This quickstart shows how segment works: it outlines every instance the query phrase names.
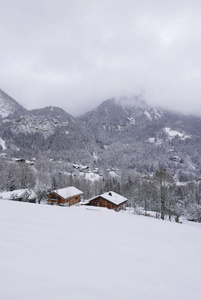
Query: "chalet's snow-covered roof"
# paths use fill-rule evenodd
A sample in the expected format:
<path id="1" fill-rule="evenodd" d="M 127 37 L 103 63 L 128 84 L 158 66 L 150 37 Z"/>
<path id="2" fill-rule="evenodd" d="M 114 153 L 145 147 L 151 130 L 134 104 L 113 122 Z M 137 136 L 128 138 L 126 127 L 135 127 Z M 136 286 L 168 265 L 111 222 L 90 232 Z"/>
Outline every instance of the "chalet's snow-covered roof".
<path id="1" fill-rule="evenodd" d="M 72 186 L 71 187 L 67 187 L 62 189 L 55 190 L 52 192 L 54 192 L 61 196 L 62 198 L 67 199 L 67 198 L 82 194 L 83 194 L 83 192 L 76 188 Z"/>
<path id="2" fill-rule="evenodd" d="M 16 190 L 10 191 L 0 193 L 0 198 L 3 199 L 9 200 L 21 198 L 24 196 L 26 196 L 28 200 L 35 199 L 36 197 L 36 195 L 34 191 L 33 190 L 25 189 L 20 189 Z"/>
<path id="3" fill-rule="evenodd" d="M 115 204 L 115 205 L 119 205 L 124 202 L 128 200 L 124 197 L 112 191 L 108 191 L 110 192 L 107 192 L 101 195 L 100 196 L 105 199 Z"/>
<path id="4" fill-rule="evenodd" d="M 90 199 L 90 201 L 98 197 L 101 197 L 107 200 L 116 205 L 119 205 L 128 200 L 127 199 L 127 198 L 124 197 L 112 191 L 108 191 L 110 192 L 107 192 L 98 196 L 94 197 L 95 198 Z"/>

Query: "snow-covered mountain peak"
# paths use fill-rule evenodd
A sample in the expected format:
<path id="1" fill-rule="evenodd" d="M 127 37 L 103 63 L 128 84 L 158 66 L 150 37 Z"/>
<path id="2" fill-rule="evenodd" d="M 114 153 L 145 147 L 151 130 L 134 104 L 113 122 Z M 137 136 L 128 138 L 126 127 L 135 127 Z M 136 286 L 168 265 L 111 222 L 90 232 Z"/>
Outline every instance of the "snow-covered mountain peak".
<path id="1" fill-rule="evenodd" d="M 0 116 L 3 118 L 7 117 L 9 115 L 14 113 L 15 112 L 20 110 L 21 111 L 25 110 L 22 106 L 17 103 L 17 102 L 4 92 L 1 89 L 0 92 Z"/>
<path id="2" fill-rule="evenodd" d="M 147 106 L 146 102 L 140 97 L 138 96 L 132 96 L 128 97 L 119 97 L 114 99 L 114 101 L 115 103 L 120 105 L 126 108 L 136 107 L 141 108 L 146 108 Z"/>
<path id="3" fill-rule="evenodd" d="M 149 106 L 143 99 L 137 96 L 133 96 L 131 97 L 127 97 L 115 98 L 114 100 L 114 104 L 121 106 L 128 114 L 132 114 L 132 117 L 139 116 L 144 116 L 150 121 L 157 120 L 163 116 L 163 113 L 161 109 L 154 107 Z"/>

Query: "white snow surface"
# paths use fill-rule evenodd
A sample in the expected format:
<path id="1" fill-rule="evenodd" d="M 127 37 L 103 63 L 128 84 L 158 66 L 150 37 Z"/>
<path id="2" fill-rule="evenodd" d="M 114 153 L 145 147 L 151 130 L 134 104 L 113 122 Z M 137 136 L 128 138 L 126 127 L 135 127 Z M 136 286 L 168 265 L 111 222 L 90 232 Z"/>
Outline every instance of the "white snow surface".
<path id="1" fill-rule="evenodd" d="M 1 93 L 1 90 L 0 93 L 0 116 L 4 117 L 3 118 L 7 117 L 7 116 L 15 111 L 16 107 L 16 105 L 10 101 L 7 101 Z"/>
<path id="2" fill-rule="evenodd" d="M 162 117 L 163 116 L 163 112 L 162 111 L 155 108 L 153 108 L 153 111 L 155 115 L 155 118 L 158 119 Z"/>
<path id="3" fill-rule="evenodd" d="M 6 150 L 7 148 L 5 144 L 5 142 L 1 137 L 0 140 L 0 145 L 1 145 L 3 150 Z"/>
<path id="4" fill-rule="evenodd" d="M 177 131 L 173 130 L 168 127 L 167 127 L 163 129 L 165 130 L 164 131 L 169 135 L 170 139 L 175 138 L 177 136 L 182 139 L 184 140 L 188 138 L 190 138 L 190 136 L 188 135 L 186 135 Z"/>
<path id="5" fill-rule="evenodd" d="M 152 137 L 148 139 L 148 142 L 153 143 L 157 146 L 161 145 L 163 142 L 163 140 L 162 139 L 158 139 L 157 137 L 157 139 L 153 137 Z"/>
<path id="6" fill-rule="evenodd" d="M 80 176 L 84 176 L 87 180 L 93 181 L 92 182 L 100 180 L 101 177 L 98 173 L 96 174 L 92 172 L 88 172 L 90 173 L 86 173 L 80 174 Z"/>
<path id="7" fill-rule="evenodd" d="M 119 177 L 119 175 L 117 175 L 115 171 L 109 171 L 109 175 L 114 178 L 117 177 Z"/>
<path id="8" fill-rule="evenodd" d="M 98 160 L 98 155 L 94 150 L 93 154 L 93 158 L 96 160 Z"/>
<path id="9" fill-rule="evenodd" d="M 128 117 L 127 120 L 129 125 L 135 125 L 136 122 L 134 118 L 132 117 Z"/>
<path id="10" fill-rule="evenodd" d="M 67 199 L 67 198 L 82 194 L 84 193 L 75 187 L 71 186 L 72 187 L 68 187 L 52 191 L 54 192 L 61 196 L 62 198 Z"/>
<path id="11" fill-rule="evenodd" d="M 144 112 L 144 113 L 149 120 L 150 120 L 151 122 L 152 118 L 150 114 L 146 109 Z"/>
<path id="12" fill-rule="evenodd" d="M 0 252 L 0 299 L 5 300 L 121 300 L 200 300 L 201 290 L 201 240 L 200 236 L 201 228 L 200 224 L 185 223 L 179 224 L 131 214 L 126 212 L 118 213 L 104 208 L 82 207 L 73 207 L 67 208 L 0 200 L 0 239 L 1 243 Z"/>
<path id="13" fill-rule="evenodd" d="M 150 143 L 154 143 L 155 142 L 155 138 L 150 138 L 148 139 Z"/>

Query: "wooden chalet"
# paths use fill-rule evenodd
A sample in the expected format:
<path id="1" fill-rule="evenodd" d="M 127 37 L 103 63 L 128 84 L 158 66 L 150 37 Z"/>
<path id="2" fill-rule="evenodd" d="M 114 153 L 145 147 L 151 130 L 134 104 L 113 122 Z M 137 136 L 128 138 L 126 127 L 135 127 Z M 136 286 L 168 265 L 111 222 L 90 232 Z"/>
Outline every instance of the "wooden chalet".
<path id="1" fill-rule="evenodd" d="M 121 209 L 125 209 L 127 200 L 126 198 L 112 191 L 110 191 L 100 195 L 99 195 L 89 200 L 87 204 L 86 205 L 102 207 L 105 207 L 109 209 L 113 209 L 116 211 L 120 211 Z"/>
<path id="2" fill-rule="evenodd" d="M 83 192 L 76 188 L 72 186 L 71 187 L 67 187 L 62 189 L 54 190 L 47 195 L 48 196 L 48 200 L 47 202 L 48 204 L 66 206 L 70 206 L 78 203 L 81 201 L 81 197 L 83 193 Z"/>

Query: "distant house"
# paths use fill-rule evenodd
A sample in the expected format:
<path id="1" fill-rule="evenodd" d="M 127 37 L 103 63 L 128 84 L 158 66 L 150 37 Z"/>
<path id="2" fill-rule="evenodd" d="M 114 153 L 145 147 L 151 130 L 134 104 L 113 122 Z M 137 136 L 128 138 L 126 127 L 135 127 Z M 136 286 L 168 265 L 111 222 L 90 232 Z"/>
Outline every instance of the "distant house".
<path id="1" fill-rule="evenodd" d="M 25 163 L 27 161 L 25 159 L 21 158 L 13 158 L 14 161 L 18 163 Z"/>
<path id="2" fill-rule="evenodd" d="M 81 201 L 81 197 L 83 193 L 83 192 L 76 188 L 72 186 L 71 187 L 61 188 L 63 189 L 54 190 L 47 195 L 48 196 L 48 200 L 47 202 L 48 204 L 66 206 L 71 206 L 71 205 L 79 203 Z"/>
<path id="3" fill-rule="evenodd" d="M 121 209 L 125 209 L 126 204 L 127 200 L 126 198 L 112 191 L 110 191 L 103 194 L 97 196 L 93 198 L 88 201 L 87 205 L 94 206 L 102 207 L 106 207 L 109 209 L 113 209 L 117 211 L 120 211 Z"/>
<path id="4" fill-rule="evenodd" d="M 26 160 L 23 158 L 12 158 L 13 161 L 18 163 L 21 164 L 19 163 L 25 164 L 25 163 L 29 165 L 34 165 L 34 161 L 30 161 Z"/>
<path id="5" fill-rule="evenodd" d="M 33 190 L 25 189 L 18 189 L 20 190 L 16 190 L 4 192 L 0 193 L 0 199 L 10 200 L 19 201 L 25 202 L 36 203 L 36 195 L 34 191 Z"/>

